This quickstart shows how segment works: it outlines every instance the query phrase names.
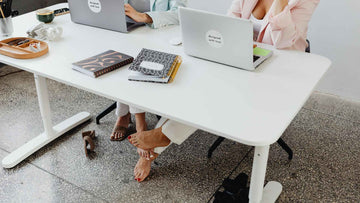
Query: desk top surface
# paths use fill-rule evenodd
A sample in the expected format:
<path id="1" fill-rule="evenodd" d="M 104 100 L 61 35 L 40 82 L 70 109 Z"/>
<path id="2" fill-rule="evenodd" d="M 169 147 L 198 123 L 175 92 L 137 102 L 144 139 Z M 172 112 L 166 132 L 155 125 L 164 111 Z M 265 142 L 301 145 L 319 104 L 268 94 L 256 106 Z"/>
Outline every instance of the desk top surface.
<path id="1" fill-rule="evenodd" d="M 242 70 L 188 56 L 183 51 L 182 46 L 171 46 L 169 40 L 180 36 L 180 26 L 172 26 L 156 30 L 145 27 L 139 28 L 127 34 L 76 24 L 70 20 L 70 15 L 55 17 L 53 25 L 62 27 L 64 31 L 62 39 L 54 42 L 49 42 L 49 53 L 39 58 L 23 60 L 15 59 L 0 55 L 0 61 L 39 75 L 115 100 L 136 106 L 148 111 L 245 144 L 257 146 L 267 145 L 276 142 L 309 97 L 317 83 L 332 63 L 326 58 L 317 55 L 293 51 L 274 50 L 274 55 L 266 61 L 254 72 Z M 147 48 L 177 54 L 183 56 L 183 62 L 173 83 L 169 84 L 161 84 L 127 81 L 128 72 L 127 66 L 108 73 L 95 79 L 79 72 L 72 70 L 72 63 L 111 49 L 131 55 L 135 57 L 142 48 Z M 14 30 L 13 36 L 25 36 L 26 30 L 37 22 L 34 12 L 13 18 Z M 68 7 L 66 4 L 58 4 L 52 8 Z"/>

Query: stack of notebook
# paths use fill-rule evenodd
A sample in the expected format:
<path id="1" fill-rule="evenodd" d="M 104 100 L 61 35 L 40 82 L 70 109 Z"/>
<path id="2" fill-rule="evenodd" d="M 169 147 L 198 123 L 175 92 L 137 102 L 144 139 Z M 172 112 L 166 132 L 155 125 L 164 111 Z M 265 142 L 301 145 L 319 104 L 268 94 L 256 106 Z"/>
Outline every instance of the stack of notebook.
<path id="1" fill-rule="evenodd" d="M 169 83 L 173 81 L 180 66 L 182 61 L 181 57 L 177 55 L 162 52 L 146 49 L 142 49 L 134 61 L 129 68 L 131 72 L 128 77 L 128 80 L 133 81 L 153 82 L 160 83 Z"/>

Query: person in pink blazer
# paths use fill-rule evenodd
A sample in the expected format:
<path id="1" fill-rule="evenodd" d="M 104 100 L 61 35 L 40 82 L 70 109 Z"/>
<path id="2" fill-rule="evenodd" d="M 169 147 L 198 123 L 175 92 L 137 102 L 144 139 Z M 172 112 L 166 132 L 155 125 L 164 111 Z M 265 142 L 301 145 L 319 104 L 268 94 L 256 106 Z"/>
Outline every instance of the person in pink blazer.
<path id="1" fill-rule="evenodd" d="M 255 32 L 255 23 L 254 24 L 254 32 L 256 41 L 272 45 L 279 49 L 288 49 L 304 51 L 308 45 L 306 41 L 307 36 L 308 24 L 313 13 L 320 0 L 234 0 L 228 12 L 228 15 L 241 18 L 250 19 L 259 24 L 258 28 L 260 28 L 258 32 Z"/>

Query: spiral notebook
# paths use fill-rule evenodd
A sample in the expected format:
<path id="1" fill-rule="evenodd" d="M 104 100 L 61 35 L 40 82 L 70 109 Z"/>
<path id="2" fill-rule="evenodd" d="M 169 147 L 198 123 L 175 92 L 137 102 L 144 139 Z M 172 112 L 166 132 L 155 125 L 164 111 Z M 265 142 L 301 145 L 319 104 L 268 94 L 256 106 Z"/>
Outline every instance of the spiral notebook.
<path id="1" fill-rule="evenodd" d="M 170 83 L 174 80 L 180 66 L 182 62 L 182 60 L 180 56 L 178 56 L 174 62 L 171 69 L 170 69 L 169 73 L 170 74 L 165 77 L 161 77 L 154 75 L 149 74 L 145 74 L 141 72 L 135 71 L 131 71 L 128 77 L 128 80 L 133 81 L 149 82 L 160 83 Z"/>
<path id="2" fill-rule="evenodd" d="M 90 76 L 95 78 L 99 76 L 114 70 L 131 63 L 133 62 L 134 58 L 128 55 L 113 50 L 109 50 L 107 51 L 102 53 L 86 59 L 73 63 L 73 69 Z"/>
<path id="3" fill-rule="evenodd" d="M 147 75 L 151 75 L 160 77 L 164 78 L 170 75 L 170 71 L 174 62 L 178 56 L 174 54 L 167 53 L 148 49 L 143 48 L 138 55 L 131 66 L 130 65 L 129 70 L 134 71 L 140 72 Z M 149 65 L 150 63 L 152 66 L 151 68 L 145 65 Z"/>
<path id="4" fill-rule="evenodd" d="M 135 81 L 151 82 L 162 83 L 168 83 L 173 81 L 180 66 L 182 62 L 182 60 L 180 56 L 173 54 L 157 51 L 143 48 L 129 68 L 130 72 L 131 71 L 128 77 L 128 80 Z"/>

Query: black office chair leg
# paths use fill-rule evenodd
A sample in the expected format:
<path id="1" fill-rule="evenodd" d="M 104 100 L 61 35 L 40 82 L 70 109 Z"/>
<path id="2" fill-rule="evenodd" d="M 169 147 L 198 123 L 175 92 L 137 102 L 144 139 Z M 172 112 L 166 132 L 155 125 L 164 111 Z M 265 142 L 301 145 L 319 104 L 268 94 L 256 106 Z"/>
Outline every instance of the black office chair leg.
<path id="1" fill-rule="evenodd" d="M 292 160 L 293 156 L 293 152 L 292 150 L 285 142 L 282 138 L 279 138 L 277 142 L 282 148 L 283 149 L 287 152 L 289 156 L 288 155 L 289 160 Z"/>
<path id="2" fill-rule="evenodd" d="M 114 103 L 102 112 L 96 116 L 96 124 L 99 124 L 100 119 L 107 115 L 108 114 L 115 109 L 116 109 L 117 104 L 116 103 L 115 101 Z"/>
<path id="3" fill-rule="evenodd" d="M 289 160 L 292 160 L 293 156 L 293 152 L 291 148 L 288 146 L 282 138 L 280 138 L 277 142 L 281 147 L 283 149 L 287 152 L 289 156 L 288 155 Z M 212 154 L 215 150 L 222 142 L 226 138 L 220 137 L 213 143 L 213 145 L 209 148 L 208 153 L 208 158 L 211 158 Z"/>
<path id="4" fill-rule="evenodd" d="M 225 138 L 222 137 L 218 137 L 217 139 L 212 145 L 209 149 L 208 152 L 208 158 L 211 158 L 213 151 L 223 142 Z"/>

